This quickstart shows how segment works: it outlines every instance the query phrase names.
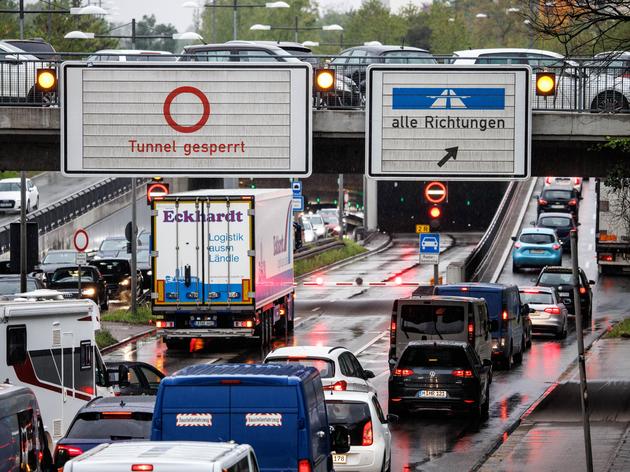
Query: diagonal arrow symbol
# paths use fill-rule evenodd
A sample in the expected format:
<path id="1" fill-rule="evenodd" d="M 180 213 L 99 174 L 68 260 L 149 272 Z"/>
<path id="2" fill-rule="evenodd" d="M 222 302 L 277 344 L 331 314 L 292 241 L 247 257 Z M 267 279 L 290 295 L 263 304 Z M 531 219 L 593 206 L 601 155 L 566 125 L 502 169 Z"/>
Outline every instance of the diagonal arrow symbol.
<path id="1" fill-rule="evenodd" d="M 456 147 L 445 148 L 445 151 L 448 153 L 436 164 L 440 167 L 444 166 L 451 158 L 455 160 L 456 160 L 458 151 L 458 146 L 454 146 Z"/>

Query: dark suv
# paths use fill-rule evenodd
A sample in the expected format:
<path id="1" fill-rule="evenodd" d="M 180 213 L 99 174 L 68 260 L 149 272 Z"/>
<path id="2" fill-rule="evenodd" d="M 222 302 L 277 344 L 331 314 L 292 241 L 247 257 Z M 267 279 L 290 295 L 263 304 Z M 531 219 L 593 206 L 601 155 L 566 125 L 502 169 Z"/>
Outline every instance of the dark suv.
<path id="1" fill-rule="evenodd" d="M 403 352 L 391 373 L 389 380 L 389 413 L 400 414 L 410 410 L 430 410 L 467 411 L 477 417 L 487 415 L 489 406 L 489 391 L 491 367 L 490 360 L 481 361 L 474 349 L 466 342 L 438 340 L 440 341 L 411 341 Z"/>
<path id="2" fill-rule="evenodd" d="M 538 227 L 549 228 L 555 230 L 557 236 L 562 246 L 564 251 L 571 252 L 570 241 L 570 237 L 571 231 L 577 231 L 577 227 L 580 223 L 576 223 L 572 215 L 568 213 L 552 212 L 544 212 L 539 214 L 536 222 L 531 222 Z"/>
<path id="3" fill-rule="evenodd" d="M 54 455 L 55 470 L 61 470 L 67 461 L 101 444 L 117 441 L 144 440 L 149 440 L 151 435 L 151 428 L 155 398 L 151 396 L 120 396 L 116 397 L 97 397 L 80 409 L 77 413 L 64 437 L 57 442 Z"/>
<path id="4" fill-rule="evenodd" d="M 537 198 L 538 201 L 537 214 L 544 212 L 566 212 L 571 214 L 577 222 L 578 218 L 579 202 L 580 198 L 576 190 L 572 188 L 550 186 L 544 188 L 541 193 Z"/>
<path id="5" fill-rule="evenodd" d="M 572 270 L 570 267 L 547 266 L 541 271 L 536 282 L 536 286 L 556 287 L 561 301 L 566 307 L 569 313 L 575 314 L 574 289 Z M 578 289 L 580 296 L 581 306 L 581 310 L 583 318 L 586 322 L 592 318 L 592 292 L 591 285 L 595 285 L 595 281 L 589 280 L 583 270 L 579 267 L 578 282 Z"/>

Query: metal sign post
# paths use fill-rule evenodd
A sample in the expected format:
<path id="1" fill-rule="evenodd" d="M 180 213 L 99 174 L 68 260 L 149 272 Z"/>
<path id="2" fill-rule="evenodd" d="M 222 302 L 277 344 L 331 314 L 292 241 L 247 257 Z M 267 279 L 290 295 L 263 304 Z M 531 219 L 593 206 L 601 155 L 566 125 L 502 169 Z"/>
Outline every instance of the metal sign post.
<path id="1" fill-rule="evenodd" d="M 137 235 L 138 231 L 137 226 L 136 184 L 137 184 L 135 176 L 132 180 L 132 184 L 131 188 L 132 198 L 131 205 L 132 209 L 131 232 L 131 259 L 130 257 L 131 272 L 130 291 L 131 289 L 130 302 L 131 304 L 130 309 L 133 317 L 135 316 L 137 311 Z"/>
<path id="2" fill-rule="evenodd" d="M 89 238 L 87 232 L 83 229 L 79 229 L 74 233 L 73 240 L 73 244 L 77 252 L 76 259 L 75 261 L 77 265 L 78 269 L 78 299 L 82 299 L 82 294 L 81 279 L 82 274 L 81 272 L 82 266 L 87 264 L 87 254 L 84 252 L 87 248 L 89 244 Z"/>
<path id="3" fill-rule="evenodd" d="M 587 387 L 586 370 L 585 365 L 584 344 L 582 318 L 579 288 L 578 253 L 577 240 L 577 231 L 571 231 L 570 236 L 571 257 L 572 265 L 572 277 L 576 324 L 576 329 L 578 352 L 578 362 L 580 381 L 580 395 L 584 434 L 584 440 L 586 459 L 586 467 L 588 472 L 593 472 L 593 465 L 592 446 L 590 428 L 590 416 Z"/>
<path id="4" fill-rule="evenodd" d="M 26 199 L 26 172 L 22 171 L 20 173 L 20 198 L 21 202 L 20 207 L 20 291 L 23 293 L 27 291 L 27 238 L 26 215 L 27 206 Z"/>
<path id="5" fill-rule="evenodd" d="M 338 215 L 340 231 L 339 232 L 339 239 L 343 240 L 344 236 L 343 217 L 345 203 L 344 196 L 344 174 L 338 174 Z"/>

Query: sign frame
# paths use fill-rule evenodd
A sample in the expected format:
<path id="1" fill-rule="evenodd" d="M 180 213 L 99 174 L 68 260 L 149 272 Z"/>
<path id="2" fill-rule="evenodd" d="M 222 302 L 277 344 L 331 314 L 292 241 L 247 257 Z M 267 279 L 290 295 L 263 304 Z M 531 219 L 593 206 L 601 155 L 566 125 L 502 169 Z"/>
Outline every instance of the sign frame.
<path id="1" fill-rule="evenodd" d="M 367 67 L 366 75 L 367 79 L 366 110 L 365 168 L 367 177 L 376 180 L 408 180 L 433 179 L 445 181 L 464 180 L 498 181 L 515 180 L 526 180 L 531 176 L 532 102 L 531 92 L 532 86 L 532 68 L 528 65 L 485 65 L 481 64 L 465 65 L 441 64 L 422 64 L 406 65 L 372 64 Z M 524 151 L 517 156 L 514 150 L 514 164 L 521 163 L 524 172 L 518 173 L 498 173 L 488 174 L 481 172 L 465 173 L 455 170 L 449 170 L 448 166 L 442 167 L 442 162 L 435 170 L 419 171 L 411 171 L 407 173 L 385 172 L 378 172 L 373 165 L 373 161 L 382 162 L 381 149 L 377 153 L 373 153 L 375 139 L 372 127 L 383 125 L 383 117 L 382 108 L 378 112 L 378 116 L 373 116 L 375 91 L 375 84 L 374 75 L 378 72 L 444 72 L 446 77 L 448 72 L 464 72 L 473 74 L 480 71 L 497 73 L 516 72 L 525 74 L 524 87 L 519 92 L 523 93 L 524 110 L 514 113 L 515 120 L 521 115 L 525 127 L 522 142 L 514 138 L 515 147 L 519 143 Z M 447 161 L 453 147 L 445 147 L 444 151 L 448 154 L 442 159 Z M 452 146 L 457 146 L 454 138 Z M 382 86 L 380 92 L 382 98 Z"/>
<path id="2" fill-rule="evenodd" d="M 60 129 L 61 137 L 60 142 L 61 170 L 64 176 L 112 175 L 118 177 L 133 177 L 161 175 L 167 177 L 175 177 L 192 175 L 198 177 L 233 177 L 237 178 L 282 177 L 306 178 L 311 175 L 313 166 L 312 161 L 312 66 L 306 62 L 300 63 L 281 62 L 273 63 L 240 63 L 236 62 L 216 63 L 188 62 L 145 62 L 93 62 L 88 68 L 88 63 L 83 61 L 68 61 L 61 64 L 59 72 L 59 87 L 61 108 Z M 85 169 L 83 151 L 79 157 L 71 153 L 77 153 L 75 143 L 69 143 L 68 131 L 77 120 L 82 120 L 83 112 L 79 113 L 80 117 L 69 120 L 68 96 L 80 92 L 69 92 L 69 71 L 77 69 L 124 69 L 133 70 L 144 69 L 181 71 L 192 70 L 250 70 L 254 72 L 265 69 L 291 70 L 290 88 L 289 95 L 302 96 L 295 89 L 296 87 L 305 91 L 302 103 L 290 103 L 290 107 L 304 111 L 304 116 L 289 112 L 289 145 L 289 164 L 286 170 L 269 169 L 260 164 L 255 168 L 239 168 L 234 166 L 224 169 L 195 168 L 178 166 L 173 162 L 170 167 L 146 166 L 119 168 L 114 167 L 94 169 Z M 295 166 L 293 154 L 296 150 L 293 140 L 304 144 L 304 162 L 301 158 Z M 204 101 L 204 114 L 196 125 L 182 126 L 188 134 L 208 118 Z M 304 70 L 304 83 L 293 77 L 295 70 Z M 82 129 L 78 132 L 82 151 L 84 138 Z M 172 79 L 178 83 L 184 84 L 190 81 Z M 166 124 L 173 126 L 165 114 Z M 75 107 L 69 113 L 77 113 Z M 80 102 L 82 111 L 82 99 L 75 99 Z M 73 78 L 71 83 L 76 83 L 77 79 Z M 168 158 L 163 162 L 167 164 Z M 165 100 L 170 100 L 168 95 Z"/>

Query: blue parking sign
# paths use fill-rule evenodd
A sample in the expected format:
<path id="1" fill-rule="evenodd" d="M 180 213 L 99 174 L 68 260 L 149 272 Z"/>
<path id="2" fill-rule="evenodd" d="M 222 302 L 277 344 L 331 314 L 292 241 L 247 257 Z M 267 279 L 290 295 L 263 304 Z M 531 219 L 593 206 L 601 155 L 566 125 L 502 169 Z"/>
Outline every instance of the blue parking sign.
<path id="1" fill-rule="evenodd" d="M 419 241 L 420 249 L 420 254 L 434 254 L 439 255 L 440 251 L 440 237 L 439 233 L 421 233 Z"/>

